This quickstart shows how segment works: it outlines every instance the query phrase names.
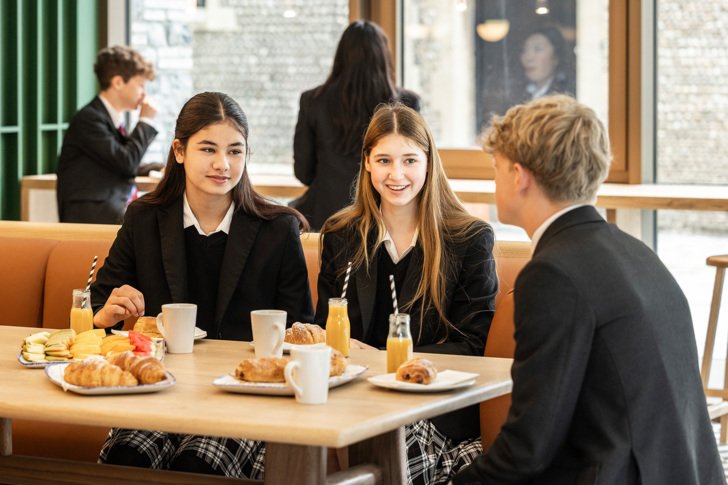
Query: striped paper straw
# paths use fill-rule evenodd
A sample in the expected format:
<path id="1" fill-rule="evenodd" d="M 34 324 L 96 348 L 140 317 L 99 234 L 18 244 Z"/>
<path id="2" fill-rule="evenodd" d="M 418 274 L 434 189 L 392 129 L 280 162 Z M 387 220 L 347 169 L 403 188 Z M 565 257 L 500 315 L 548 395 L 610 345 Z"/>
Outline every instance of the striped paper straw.
<path id="1" fill-rule="evenodd" d="M 396 290 L 395 286 L 394 275 L 390 274 L 389 278 L 390 278 L 391 293 L 392 293 L 393 306 L 394 316 L 398 315 L 398 308 Z"/>
<path id="2" fill-rule="evenodd" d="M 342 293 L 341 297 L 343 300 L 346 296 L 346 293 L 350 276 L 352 266 L 352 262 L 350 261 L 349 260 L 347 270 L 345 276 Z"/>
<path id="3" fill-rule="evenodd" d="M 85 292 L 88 292 L 90 289 L 90 285 L 92 281 L 96 266 L 97 265 L 98 257 L 99 256 L 95 255 L 92 264 L 85 289 Z M 82 308 L 85 307 L 86 303 L 86 298 L 85 296 L 82 302 Z"/>

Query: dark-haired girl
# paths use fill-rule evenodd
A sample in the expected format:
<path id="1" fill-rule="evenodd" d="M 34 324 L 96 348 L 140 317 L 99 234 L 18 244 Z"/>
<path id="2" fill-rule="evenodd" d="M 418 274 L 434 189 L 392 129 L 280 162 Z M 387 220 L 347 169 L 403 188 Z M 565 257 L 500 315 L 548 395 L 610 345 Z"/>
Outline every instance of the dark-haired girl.
<path id="1" fill-rule="evenodd" d="M 398 101 L 419 111 L 420 100 L 416 93 L 397 88 L 393 64 L 386 35 L 378 25 L 372 22 L 359 20 L 351 23 L 343 33 L 337 48 L 331 72 L 325 83 L 301 95 L 299 115 L 294 138 L 294 175 L 309 188 L 307 192 L 291 204 L 305 215 L 313 230 L 318 230 L 329 216 L 351 203 L 353 194 L 352 187 L 359 171 L 361 143 L 364 132 L 377 104 Z"/>
<path id="2" fill-rule="evenodd" d="M 313 310 L 305 260 L 299 236 L 306 227 L 305 219 L 295 210 L 267 202 L 253 190 L 246 169 L 248 154 L 248 124 L 244 112 L 232 98 L 222 93 L 201 93 L 191 98 L 180 111 L 163 179 L 155 190 L 130 205 L 116 239 L 92 289 L 94 324 L 101 328 L 122 325 L 124 319 L 133 316 L 156 315 L 165 303 L 184 302 L 197 304 L 197 326 L 206 331 L 209 339 L 252 340 L 250 310 L 266 308 L 285 310 L 289 321 L 312 321 Z M 262 444 L 253 441 L 115 428 L 111 430 L 100 456 L 101 462 L 125 465 L 219 474 L 236 477 L 260 478 L 263 470 Z"/>

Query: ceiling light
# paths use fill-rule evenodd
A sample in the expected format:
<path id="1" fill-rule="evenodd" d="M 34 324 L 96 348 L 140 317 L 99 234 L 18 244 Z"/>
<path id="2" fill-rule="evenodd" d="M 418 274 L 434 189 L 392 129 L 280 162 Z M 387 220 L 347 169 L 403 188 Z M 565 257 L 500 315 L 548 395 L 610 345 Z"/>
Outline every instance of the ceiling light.
<path id="1" fill-rule="evenodd" d="M 477 25 L 476 30 L 479 36 L 484 40 L 488 42 L 496 42 L 502 40 L 508 33 L 510 25 L 509 21 L 506 19 L 490 19 L 482 23 Z"/>
<path id="2" fill-rule="evenodd" d="M 548 14 L 550 10 L 548 6 L 548 0 L 536 0 L 536 4 L 535 13 L 539 15 L 544 15 Z"/>

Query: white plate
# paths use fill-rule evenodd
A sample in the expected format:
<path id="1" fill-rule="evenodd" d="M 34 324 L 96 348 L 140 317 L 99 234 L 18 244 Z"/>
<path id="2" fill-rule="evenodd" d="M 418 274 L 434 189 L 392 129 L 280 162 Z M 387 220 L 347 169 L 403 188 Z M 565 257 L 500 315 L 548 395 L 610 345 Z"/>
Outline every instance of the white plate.
<path id="1" fill-rule="evenodd" d="M 206 331 L 199 328 L 200 327 L 195 327 L 194 334 L 194 340 L 199 340 L 204 338 L 208 335 Z M 112 334 L 124 336 L 128 336 L 128 331 L 125 331 L 113 329 L 111 331 Z"/>
<path id="2" fill-rule="evenodd" d="M 28 361 L 23 358 L 22 354 L 22 350 L 20 350 L 17 361 L 23 366 L 27 368 L 44 368 L 52 364 L 59 363 L 63 363 L 67 361 L 48 361 L 34 362 Z"/>
<path id="3" fill-rule="evenodd" d="M 291 349 L 293 349 L 297 347 L 306 347 L 310 345 L 326 345 L 323 342 L 315 344 L 293 344 L 288 342 L 284 342 L 283 345 L 283 353 L 290 353 Z M 254 342 L 252 340 L 249 344 L 249 345 L 254 348 L 255 346 Z"/>
<path id="4" fill-rule="evenodd" d="M 84 387 L 68 384 L 64 378 L 64 370 L 70 363 L 64 362 L 59 363 L 53 363 L 45 368 L 45 373 L 53 383 L 59 386 L 65 391 L 69 391 L 80 394 L 89 395 L 105 395 L 128 394 L 134 394 L 158 392 L 174 385 L 176 381 L 175 377 L 169 372 L 165 372 L 166 378 L 158 383 L 133 386 Z"/>
<path id="5" fill-rule="evenodd" d="M 433 392 L 446 391 L 470 386 L 474 383 L 479 374 L 450 370 L 445 370 L 439 373 L 432 383 L 426 385 L 422 384 L 409 383 L 396 380 L 395 373 L 390 373 L 369 377 L 368 381 L 376 386 L 403 391 L 414 392 Z"/>
<path id="6" fill-rule="evenodd" d="M 249 394 L 279 395 L 290 396 L 294 395 L 294 389 L 285 383 L 268 383 L 250 382 L 242 381 L 229 374 L 216 378 L 212 384 L 221 389 L 229 392 Z M 349 364 L 342 375 L 330 377 L 329 382 L 329 388 L 333 388 L 349 382 L 355 379 L 364 373 L 369 368 L 366 366 Z"/>

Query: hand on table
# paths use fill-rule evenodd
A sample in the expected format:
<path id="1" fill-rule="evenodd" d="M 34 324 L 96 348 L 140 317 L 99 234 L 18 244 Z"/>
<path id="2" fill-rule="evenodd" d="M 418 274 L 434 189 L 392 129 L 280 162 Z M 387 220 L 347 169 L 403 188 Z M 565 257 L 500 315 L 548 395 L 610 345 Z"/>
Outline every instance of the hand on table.
<path id="1" fill-rule="evenodd" d="M 113 325 L 120 321 L 132 316 L 143 316 L 145 311 L 145 306 L 143 294 L 138 290 L 128 285 L 124 285 L 113 290 L 102 309 L 98 311 L 94 317 L 94 325 L 100 328 L 105 328 Z"/>
<path id="2" fill-rule="evenodd" d="M 351 340 L 350 338 L 350 347 L 353 348 L 357 349 L 374 350 L 378 350 L 377 348 L 352 338 Z"/>

